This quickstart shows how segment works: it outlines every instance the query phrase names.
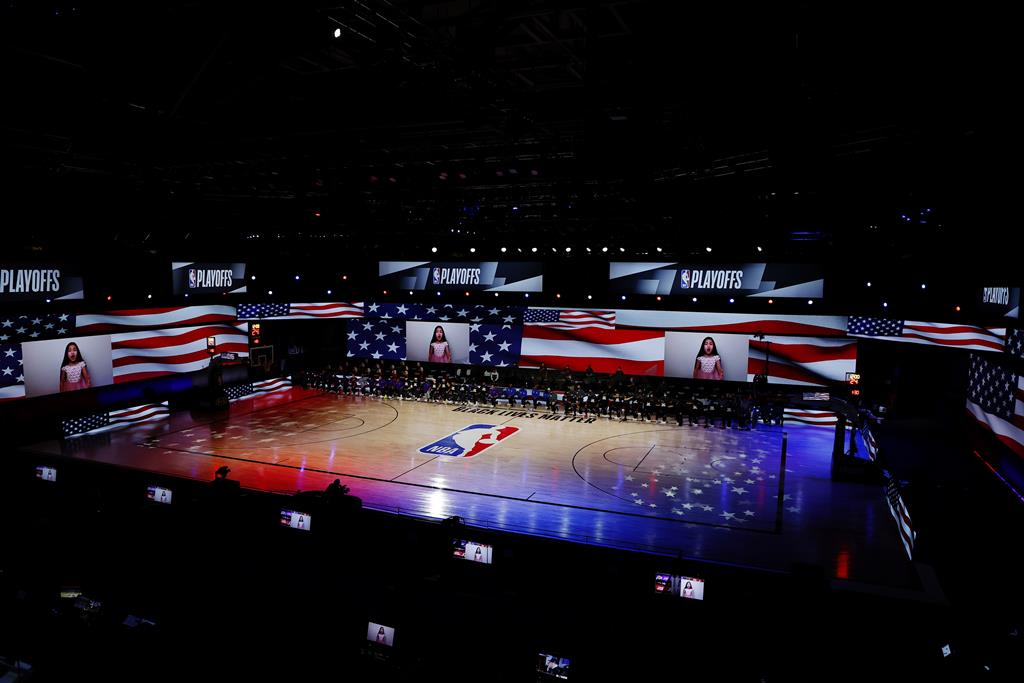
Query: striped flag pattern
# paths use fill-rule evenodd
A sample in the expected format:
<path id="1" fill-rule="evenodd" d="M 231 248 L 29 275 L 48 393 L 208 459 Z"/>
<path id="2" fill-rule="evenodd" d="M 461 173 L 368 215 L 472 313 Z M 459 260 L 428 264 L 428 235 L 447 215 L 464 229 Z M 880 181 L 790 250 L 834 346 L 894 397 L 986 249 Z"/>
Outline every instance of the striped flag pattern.
<path id="1" fill-rule="evenodd" d="M 208 306 L 189 306 L 111 311 L 97 314 L 76 315 L 76 334 L 97 334 L 138 329 L 204 325 L 214 323 L 231 323 L 236 321 L 236 310 L 235 306 L 217 305 Z"/>
<path id="2" fill-rule="evenodd" d="M 528 308 L 524 314 L 524 326 L 542 326 L 550 329 L 565 330 L 572 330 L 588 328 L 607 329 L 615 329 L 616 323 L 616 313 L 611 311 L 591 311 L 567 309 L 544 309 Z"/>
<path id="3" fill-rule="evenodd" d="M 809 425 L 818 426 L 834 427 L 838 421 L 836 413 L 832 411 L 817 410 L 813 410 L 801 408 L 787 408 L 784 408 L 784 420 L 787 422 L 796 422 Z"/>
<path id="4" fill-rule="evenodd" d="M 847 316 L 774 315 L 684 311 L 665 311 L 620 309 L 615 312 L 617 328 L 652 328 L 670 331 L 699 331 L 744 334 L 798 335 L 821 337 L 842 337 L 846 335 Z"/>
<path id="5" fill-rule="evenodd" d="M 766 353 L 769 361 L 767 372 L 770 382 L 781 384 L 826 386 L 845 381 L 847 372 L 856 372 L 857 354 L 857 342 L 853 340 L 843 340 L 807 337 L 774 337 L 763 340 L 749 340 L 747 379 L 751 382 L 755 375 L 765 373 L 765 363 Z"/>
<path id="6" fill-rule="evenodd" d="M 969 414 L 981 425 L 992 432 L 998 440 L 1024 458 L 1024 378 L 1006 366 L 976 354 L 971 354 L 966 407 Z"/>
<path id="7" fill-rule="evenodd" d="M 849 336 L 871 338 L 972 350 L 1002 352 L 1005 347 L 1006 327 L 987 328 L 968 325 L 852 316 L 849 320 L 847 332 Z"/>
<path id="8" fill-rule="evenodd" d="M 160 403 L 152 403 L 109 412 L 67 419 L 62 421 L 63 432 L 66 438 L 71 437 L 103 433 L 123 429 L 140 424 L 168 419 L 170 414 L 168 401 Z"/>
<path id="9" fill-rule="evenodd" d="M 625 330 L 584 327 L 569 330 L 555 329 L 541 325 L 524 325 L 519 366 L 526 367 L 539 367 L 542 362 L 552 368 L 560 369 L 567 366 L 574 372 L 584 371 L 589 365 L 597 373 L 614 373 L 620 366 L 624 374 L 647 375 L 664 375 L 664 361 L 665 335 L 663 330 Z"/>
<path id="10" fill-rule="evenodd" d="M 209 365 L 211 357 L 207 350 L 207 337 L 216 337 L 217 352 L 233 352 L 242 357 L 248 357 L 248 323 L 210 325 L 131 332 L 111 335 L 114 384 L 204 369 Z"/>
<path id="11" fill-rule="evenodd" d="M 865 446 L 872 461 L 877 461 L 878 455 L 878 443 L 870 426 L 871 425 L 866 425 L 862 431 L 862 435 Z"/>
<path id="12" fill-rule="evenodd" d="M 889 509 L 897 524 L 901 540 L 909 559 L 913 559 L 913 552 L 916 536 L 910 516 L 905 504 L 899 485 L 895 478 L 889 476 L 886 488 L 886 496 Z"/>
<path id="13" fill-rule="evenodd" d="M 230 402 L 252 397 L 257 395 L 273 393 L 279 391 L 292 388 L 292 382 L 290 377 L 283 378 L 275 378 L 258 382 L 233 385 L 226 388 L 226 392 Z"/>
<path id="14" fill-rule="evenodd" d="M 285 303 L 263 304 L 242 304 L 238 306 L 238 320 L 255 319 L 269 320 L 274 319 L 319 319 L 342 318 L 358 318 L 363 316 L 364 303 L 333 302 L 335 303 Z"/>

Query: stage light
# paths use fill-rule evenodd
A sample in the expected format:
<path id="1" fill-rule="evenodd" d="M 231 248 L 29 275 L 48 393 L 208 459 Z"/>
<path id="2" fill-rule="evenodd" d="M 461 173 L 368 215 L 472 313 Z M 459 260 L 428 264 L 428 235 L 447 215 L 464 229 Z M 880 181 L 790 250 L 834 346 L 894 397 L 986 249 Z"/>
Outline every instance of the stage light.
<path id="1" fill-rule="evenodd" d="M 622 295 L 621 298 L 622 301 L 626 300 L 626 295 Z"/>
<path id="2" fill-rule="evenodd" d="M 300 276 L 299 275 L 295 275 L 294 279 L 297 281 L 300 280 Z"/>
<path id="3" fill-rule="evenodd" d="M 659 294 L 657 297 L 656 295 L 656 300 L 660 302 L 662 299 L 662 298 Z"/>
<path id="4" fill-rule="evenodd" d="M 608 247 L 603 247 L 602 250 L 603 253 L 606 253 L 608 251 Z"/>
<path id="5" fill-rule="evenodd" d="M 465 291 L 464 294 L 464 295 L 468 297 L 470 295 L 469 291 Z"/>
<path id="6" fill-rule="evenodd" d="M 321 215 L 320 211 L 316 211 L 314 212 L 313 213 L 314 217 L 318 217 L 318 219 Z"/>
<path id="7" fill-rule="evenodd" d="M 347 280 L 347 275 L 342 275 L 342 279 L 343 281 Z"/>
<path id="8" fill-rule="evenodd" d="M 500 249 L 501 253 L 506 253 L 507 250 L 506 247 L 501 247 Z"/>
<path id="9" fill-rule="evenodd" d="M 625 248 L 624 247 L 620 247 L 620 252 L 625 252 Z"/>
<path id="10" fill-rule="evenodd" d="M 251 278 L 250 279 L 254 281 L 256 279 L 255 275 L 251 275 Z"/>
<path id="11" fill-rule="evenodd" d="M 871 287 L 872 285 L 871 281 L 868 281 L 866 284 L 867 287 Z"/>
<path id="12" fill-rule="evenodd" d="M 924 283 L 921 284 L 921 289 L 926 289 L 926 284 Z"/>
<path id="13" fill-rule="evenodd" d="M 107 301 L 111 301 L 112 300 L 112 296 L 108 295 L 106 298 Z"/>
<path id="14" fill-rule="evenodd" d="M 565 250 L 567 253 L 571 252 L 571 247 L 566 247 Z"/>
<path id="15" fill-rule="evenodd" d="M 336 27 L 333 33 L 334 38 L 340 38 L 341 34 L 341 29 Z"/>
<path id="16" fill-rule="evenodd" d="M 808 305 L 812 305 L 813 304 L 813 300 L 812 299 L 808 299 L 807 303 Z"/>
<path id="17" fill-rule="evenodd" d="M 709 253 L 713 252 L 712 251 L 712 247 L 708 246 L 707 245 L 706 250 Z"/>
<path id="18" fill-rule="evenodd" d="M 439 291 L 435 293 L 438 295 L 436 296 L 441 296 L 442 293 Z"/>
<path id="19" fill-rule="evenodd" d="M 388 291 L 387 290 L 383 290 L 383 294 L 386 295 L 388 294 Z"/>
<path id="20" fill-rule="evenodd" d="M 735 299 L 730 297 L 729 302 L 731 304 L 735 303 Z"/>
<path id="21" fill-rule="evenodd" d="M 560 293 L 556 293 L 556 299 L 560 299 Z"/>
<path id="22" fill-rule="evenodd" d="M 498 297 L 500 293 L 496 292 L 494 294 L 495 297 Z"/>
<path id="23" fill-rule="evenodd" d="M 431 250 L 432 253 L 436 253 L 438 249 L 437 249 L 436 245 L 435 247 L 432 247 Z"/>
<path id="24" fill-rule="evenodd" d="M 768 304 L 773 304 L 773 299 L 769 299 L 768 302 Z"/>
<path id="25" fill-rule="evenodd" d="M 519 207 L 517 206 L 513 206 L 511 207 L 512 211 L 518 211 Z"/>
<path id="26" fill-rule="evenodd" d="M 883 302 L 883 304 L 882 304 L 884 308 L 886 308 L 888 307 L 888 303 L 887 302 Z"/>
<path id="27" fill-rule="evenodd" d="M 152 294 L 148 294 L 147 297 L 147 299 L 152 299 Z"/>
<path id="28" fill-rule="evenodd" d="M 592 298 L 592 295 L 589 295 L 588 293 L 587 298 L 589 300 L 593 299 Z"/>
<path id="29" fill-rule="evenodd" d="M 267 294 L 269 295 L 267 296 L 271 296 L 273 295 L 273 291 L 272 290 L 268 290 Z"/>
<path id="30" fill-rule="evenodd" d="M 187 293 L 184 294 L 185 298 L 188 298 L 189 296 L 189 294 Z"/>
<path id="31" fill-rule="evenodd" d="M 692 300 L 692 302 L 696 303 L 697 301 L 697 297 L 693 297 Z"/>
<path id="32" fill-rule="evenodd" d="M 327 289 L 326 293 L 329 295 L 332 295 L 332 291 L 331 289 Z"/>
<path id="33" fill-rule="evenodd" d="M 959 305 L 955 306 L 955 308 L 956 313 L 961 311 L 961 307 Z"/>
<path id="34" fill-rule="evenodd" d="M 525 298 L 529 298 L 529 293 L 525 293 L 524 296 Z"/>
<path id="35" fill-rule="evenodd" d="M 536 247 L 534 247 L 530 250 L 534 253 L 536 253 L 538 250 L 538 248 Z"/>
<path id="36" fill-rule="evenodd" d="M 763 250 L 764 249 L 760 246 L 755 247 L 760 254 Z"/>
<path id="37" fill-rule="evenodd" d="M 659 253 L 663 252 L 662 251 L 662 248 L 660 247 L 656 247 L 656 251 Z"/>
<path id="38" fill-rule="evenodd" d="M 586 251 L 587 253 L 591 253 L 591 249 L 590 247 L 586 247 Z"/>
<path id="39" fill-rule="evenodd" d="M 471 252 L 469 253 L 475 253 L 475 247 L 470 247 L 469 251 Z"/>
<path id="40" fill-rule="evenodd" d="M 46 299 L 45 302 L 47 303 L 51 303 L 51 299 Z"/>

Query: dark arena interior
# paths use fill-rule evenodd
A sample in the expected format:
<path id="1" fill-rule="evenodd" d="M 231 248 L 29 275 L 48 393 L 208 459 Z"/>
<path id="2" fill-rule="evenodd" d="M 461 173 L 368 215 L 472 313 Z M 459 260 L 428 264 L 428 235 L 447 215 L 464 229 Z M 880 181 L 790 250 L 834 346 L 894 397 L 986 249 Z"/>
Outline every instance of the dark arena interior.
<path id="1" fill-rule="evenodd" d="M 252 679 L 414 681 L 470 677 L 499 681 L 1019 681 L 1024 679 L 1024 602 L 1015 554 L 1024 518 L 1024 336 L 1020 328 L 1021 255 L 1008 180 L 1013 163 L 1011 20 L 980 8 L 911 3 L 715 3 L 537 0 L 346 0 L 282 3 L 7 1 L 0 10 L 5 95 L 0 117 L 4 225 L 0 277 L 0 681 Z"/>

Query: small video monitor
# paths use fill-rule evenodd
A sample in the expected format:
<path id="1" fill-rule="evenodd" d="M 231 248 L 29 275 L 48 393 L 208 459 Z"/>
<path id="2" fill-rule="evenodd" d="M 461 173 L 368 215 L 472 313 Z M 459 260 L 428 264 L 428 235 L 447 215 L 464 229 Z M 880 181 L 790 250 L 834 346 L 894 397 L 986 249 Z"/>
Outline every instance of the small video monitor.
<path id="1" fill-rule="evenodd" d="M 536 670 L 542 679 L 552 678 L 564 680 L 569 678 L 570 662 L 568 658 L 546 653 L 538 653 L 536 663 Z"/>
<path id="2" fill-rule="evenodd" d="M 395 628 L 383 625 L 371 621 L 368 622 L 367 639 L 368 641 L 390 647 L 394 647 Z"/>
<path id="3" fill-rule="evenodd" d="M 168 504 L 172 502 L 173 493 L 171 489 L 163 487 L 150 485 L 147 489 L 147 498 L 152 501 L 159 503 Z"/>
<path id="4" fill-rule="evenodd" d="M 489 545 L 462 539 L 454 539 L 452 545 L 454 558 L 467 560 L 473 562 L 485 564 L 492 564 L 493 547 Z"/>
<path id="5" fill-rule="evenodd" d="M 38 466 L 35 468 L 36 472 L 36 478 L 41 480 L 55 482 L 57 477 L 57 472 L 56 468 L 44 466 Z"/>
<path id="6" fill-rule="evenodd" d="M 311 527 L 311 515 L 304 512 L 282 509 L 280 517 L 280 526 L 309 531 Z"/>
<path id="7" fill-rule="evenodd" d="M 704 600 L 704 581 L 700 578 L 662 573 L 657 573 L 655 583 L 655 593 L 670 595 L 687 599 Z"/>

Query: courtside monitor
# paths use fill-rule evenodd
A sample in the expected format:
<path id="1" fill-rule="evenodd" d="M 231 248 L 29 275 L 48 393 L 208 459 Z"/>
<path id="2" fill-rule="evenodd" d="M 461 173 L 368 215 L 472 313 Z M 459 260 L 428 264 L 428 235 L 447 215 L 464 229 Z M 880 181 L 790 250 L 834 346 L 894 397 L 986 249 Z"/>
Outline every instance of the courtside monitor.
<path id="1" fill-rule="evenodd" d="M 159 503 L 167 504 L 171 504 L 173 494 L 171 489 L 158 486 L 148 486 L 147 491 L 147 498 L 152 501 Z"/>
<path id="2" fill-rule="evenodd" d="M 36 478 L 41 480 L 55 482 L 57 476 L 57 472 L 56 468 L 44 466 L 36 466 Z"/>
<path id="3" fill-rule="evenodd" d="M 704 581 L 698 578 L 664 573 L 656 574 L 655 593 L 671 595 L 687 599 L 704 600 Z"/>
<path id="4" fill-rule="evenodd" d="M 393 647 L 394 643 L 395 628 L 383 625 L 371 621 L 368 622 L 367 641 L 389 647 Z"/>
<path id="5" fill-rule="evenodd" d="M 310 531 L 311 521 L 311 515 L 304 512 L 282 509 L 280 519 L 281 526 Z"/>
<path id="6" fill-rule="evenodd" d="M 545 653 L 538 653 L 536 667 L 541 679 L 569 679 L 570 660 L 567 658 Z"/>
<path id="7" fill-rule="evenodd" d="M 453 542 L 453 557 L 457 559 L 462 559 L 484 564 L 492 564 L 493 547 L 489 545 L 460 539 L 455 539 Z"/>

